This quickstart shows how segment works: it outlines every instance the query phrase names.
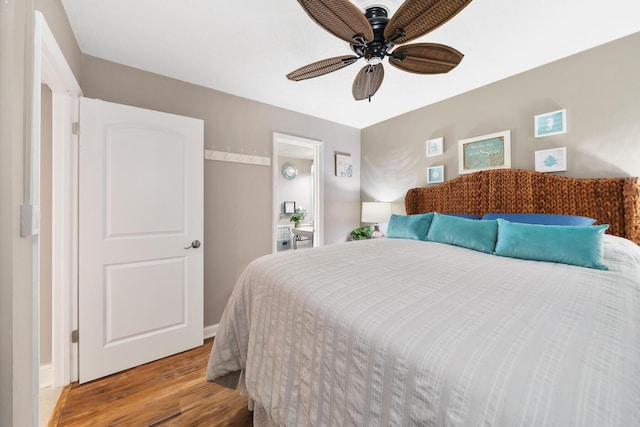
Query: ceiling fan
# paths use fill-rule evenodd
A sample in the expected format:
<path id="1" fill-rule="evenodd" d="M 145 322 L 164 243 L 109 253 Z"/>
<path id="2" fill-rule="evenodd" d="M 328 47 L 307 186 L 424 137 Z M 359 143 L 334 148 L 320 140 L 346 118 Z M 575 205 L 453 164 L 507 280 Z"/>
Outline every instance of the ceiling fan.
<path id="1" fill-rule="evenodd" d="M 464 55 L 455 49 L 445 45 L 433 43 L 417 43 L 401 46 L 392 51 L 393 47 L 415 39 L 434 30 L 449 20 L 469 4 L 472 0 L 406 0 L 392 17 L 388 19 L 388 11 L 383 7 L 378 6 L 367 8 L 364 14 L 348 0 L 297 0 L 309 16 L 319 25 L 337 37 L 348 42 L 355 55 L 346 55 L 326 59 L 302 67 L 288 74 L 287 79 L 298 81 L 316 77 L 338 70 L 354 63 L 364 57 L 367 63 L 356 76 L 351 90 L 355 100 L 371 99 L 381 85 L 384 75 L 382 60 L 388 56 L 390 64 L 404 71 L 421 74 L 437 74 L 449 72 L 459 64 Z"/>

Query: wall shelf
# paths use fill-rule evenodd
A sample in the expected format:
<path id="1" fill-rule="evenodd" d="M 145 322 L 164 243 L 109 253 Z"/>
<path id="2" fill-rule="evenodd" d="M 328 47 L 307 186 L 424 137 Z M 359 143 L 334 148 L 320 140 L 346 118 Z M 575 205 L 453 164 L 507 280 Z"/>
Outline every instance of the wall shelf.
<path id="1" fill-rule="evenodd" d="M 229 162 L 250 164 L 257 165 L 266 166 L 270 166 L 271 162 L 271 158 L 269 157 L 256 155 L 252 154 L 236 153 L 227 151 L 223 151 L 205 150 L 205 160 L 213 160 Z"/>

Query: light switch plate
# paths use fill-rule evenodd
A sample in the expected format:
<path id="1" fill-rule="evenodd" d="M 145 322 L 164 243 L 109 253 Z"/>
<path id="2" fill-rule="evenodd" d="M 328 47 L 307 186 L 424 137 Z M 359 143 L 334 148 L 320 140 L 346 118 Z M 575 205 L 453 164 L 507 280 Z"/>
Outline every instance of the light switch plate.
<path id="1" fill-rule="evenodd" d="M 23 237 L 31 236 L 39 234 L 40 228 L 40 210 L 38 206 L 30 205 L 21 205 L 20 230 L 20 235 Z"/>

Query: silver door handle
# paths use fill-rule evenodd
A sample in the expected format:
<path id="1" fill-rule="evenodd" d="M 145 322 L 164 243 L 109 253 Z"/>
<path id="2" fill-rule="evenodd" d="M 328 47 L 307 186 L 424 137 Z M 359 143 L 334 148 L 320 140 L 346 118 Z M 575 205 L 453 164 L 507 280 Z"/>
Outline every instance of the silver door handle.
<path id="1" fill-rule="evenodd" d="M 188 249 L 192 248 L 196 249 L 200 247 L 201 246 L 201 242 L 199 240 L 196 240 L 192 241 L 190 246 L 184 248 L 184 249 Z"/>

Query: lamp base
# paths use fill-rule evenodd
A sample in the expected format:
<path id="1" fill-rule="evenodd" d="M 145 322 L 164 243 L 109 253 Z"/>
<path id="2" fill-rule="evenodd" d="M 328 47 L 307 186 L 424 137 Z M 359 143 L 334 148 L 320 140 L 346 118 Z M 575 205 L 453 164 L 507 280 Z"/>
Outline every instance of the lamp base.
<path id="1" fill-rule="evenodd" d="M 379 225 L 376 224 L 374 227 L 374 231 L 371 233 L 370 238 L 384 238 L 385 236 L 386 235 L 382 233 L 379 228 Z"/>

